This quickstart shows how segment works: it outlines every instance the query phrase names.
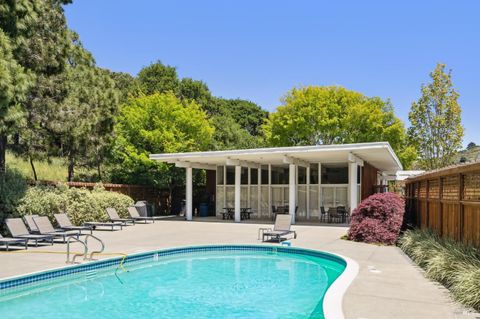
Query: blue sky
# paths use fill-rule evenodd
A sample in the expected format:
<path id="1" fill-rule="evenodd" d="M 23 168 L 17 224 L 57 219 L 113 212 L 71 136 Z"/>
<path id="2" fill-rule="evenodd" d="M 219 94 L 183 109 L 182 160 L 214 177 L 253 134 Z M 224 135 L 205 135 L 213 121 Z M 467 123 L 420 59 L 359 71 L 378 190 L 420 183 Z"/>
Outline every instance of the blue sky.
<path id="1" fill-rule="evenodd" d="M 86 48 L 93 53 L 99 66 L 135 75 L 141 68 L 157 60 L 176 67 L 180 76 L 206 81 L 214 96 L 249 99 L 272 112 L 280 103 L 280 99 L 291 87 L 305 85 L 340 85 L 367 95 L 391 99 L 397 115 L 408 124 L 408 113 L 411 103 L 419 97 L 421 84 L 429 80 L 428 75 L 440 61 L 453 71 L 454 86 L 460 94 L 460 101 L 463 111 L 463 121 L 466 131 L 464 144 L 473 141 L 480 145 L 480 82 L 478 78 L 480 74 L 480 1 L 321 1 L 243 0 L 239 1 L 217 0 L 190 1 L 126 0 L 77 0 L 66 8 L 69 26 L 79 33 Z"/>

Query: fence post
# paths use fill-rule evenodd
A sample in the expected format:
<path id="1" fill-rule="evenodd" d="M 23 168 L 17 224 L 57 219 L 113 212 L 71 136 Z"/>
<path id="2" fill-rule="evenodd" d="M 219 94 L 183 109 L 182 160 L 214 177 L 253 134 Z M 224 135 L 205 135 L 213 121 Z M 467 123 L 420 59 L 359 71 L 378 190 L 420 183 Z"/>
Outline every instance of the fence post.
<path id="1" fill-rule="evenodd" d="M 443 236 L 443 220 L 444 216 L 442 200 L 443 196 L 443 178 L 440 176 L 438 179 L 439 188 L 438 195 L 438 200 L 439 216 L 440 222 L 439 224 L 440 236 Z"/>
<path id="2" fill-rule="evenodd" d="M 464 176 L 461 172 L 458 176 L 458 197 L 459 225 L 459 238 L 463 243 L 464 237 L 464 209 L 462 201 L 463 201 L 464 178 Z"/>

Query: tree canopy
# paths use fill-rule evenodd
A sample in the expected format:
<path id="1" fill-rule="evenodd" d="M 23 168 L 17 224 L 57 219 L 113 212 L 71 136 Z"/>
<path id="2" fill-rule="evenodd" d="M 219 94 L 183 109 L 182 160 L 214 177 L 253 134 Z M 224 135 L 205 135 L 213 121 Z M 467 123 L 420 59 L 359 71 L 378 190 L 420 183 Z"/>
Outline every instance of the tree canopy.
<path id="1" fill-rule="evenodd" d="M 164 185 L 168 179 L 168 166 L 149 160 L 149 153 L 161 153 L 195 151 L 206 150 L 212 143 L 214 129 L 207 118 L 207 114 L 193 101 L 180 100 L 171 92 L 167 92 L 131 99 L 123 106 L 115 128 L 116 138 L 113 155 L 117 164 L 113 172 L 113 178 L 124 183 L 139 182 L 157 185 Z"/>
<path id="2" fill-rule="evenodd" d="M 414 149 L 406 145 L 406 134 L 404 125 L 395 115 L 391 103 L 376 97 L 367 97 L 359 93 L 335 86 L 327 87 L 310 86 L 291 90 L 282 100 L 283 104 L 277 108 L 276 112 L 270 114 L 263 128 L 266 140 L 269 145 L 278 146 L 312 145 L 325 144 L 353 143 L 379 141 L 388 141 L 399 156 L 404 166 L 408 167 L 414 159 Z"/>
<path id="3" fill-rule="evenodd" d="M 417 147 L 421 167 L 427 169 L 433 169 L 442 167 L 452 163 L 457 152 L 461 148 L 464 131 L 461 121 L 461 110 L 458 100 L 459 95 L 453 87 L 451 76 L 451 71 L 445 72 L 445 64 L 438 64 L 435 69 L 430 75 L 432 82 L 422 86 L 421 89 L 422 94 L 418 101 L 413 103 L 409 115 L 411 126 L 408 133 L 411 141 Z"/>

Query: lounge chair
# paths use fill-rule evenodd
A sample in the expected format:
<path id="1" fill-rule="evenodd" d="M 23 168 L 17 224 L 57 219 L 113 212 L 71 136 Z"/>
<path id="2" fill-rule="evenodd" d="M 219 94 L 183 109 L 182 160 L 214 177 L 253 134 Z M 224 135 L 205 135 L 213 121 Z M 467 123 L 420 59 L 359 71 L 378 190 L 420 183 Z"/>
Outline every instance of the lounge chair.
<path id="1" fill-rule="evenodd" d="M 110 227 L 112 232 L 115 230 L 115 227 L 119 227 L 121 231 L 122 229 L 124 224 L 121 222 L 86 222 L 85 221 L 84 226 L 88 226 L 93 228 L 94 230 L 98 230 L 98 227 Z"/>
<path id="2" fill-rule="evenodd" d="M 53 240 L 54 236 L 50 235 L 30 234 L 27 228 L 21 218 L 9 218 L 5 220 L 5 222 L 7 227 L 10 233 L 14 239 L 24 239 L 31 240 L 35 241 L 35 246 L 38 246 L 38 241 L 49 241 L 53 246 Z"/>
<path id="3" fill-rule="evenodd" d="M 38 215 L 25 215 L 23 218 L 24 221 L 29 229 L 30 233 L 38 234 L 39 232 L 39 231 L 33 219 L 34 217 L 38 217 Z"/>
<path id="4" fill-rule="evenodd" d="M 71 230 L 67 231 L 59 230 L 54 229 L 54 228 L 47 216 L 40 216 L 38 217 L 34 217 L 33 219 L 41 235 L 50 235 L 57 238 L 62 238 L 64 244 L 65 243 L 66 243 L 67 238 L 70 237 L 74 237 L 79 238 L 80 232 L 76 230 Z"/>
<path id="5" fill-rule="evenodd" d="M 158 220 L 162 218 L 159 216 L 154 216 L 150 217 L 146 216 L 140 216 L 140 215 L 136 207 L 134 206 L 129 206 L 128 209 L 129 214 L 134 220 L 139 221 L 144 221 L 146 224 L 148 220 L 149 221 L 153 221 L 153 223 L 157 220 Z"/>
<path id="6" fill-rule="evenodd" d="M 93 227 L 91 226 L 76 226 L 72 224 L 67 214 L 65 213 L 62 213 L 58 214 L 54 214 L 54 216 L 59 226 L 62 230 L 76 230 L 80 232 L 81 235 L 83 230 L 88 231 L 89 231 L 91 235 L 93 232 Z"/>
<path id="7" fill-rule="evenodd" d="M 7 238 L 3 237 L 0 233 L 0 244 L 4 244 L 6 247 L 6 251 L 9 251 L 9 245 L 14 244 L 21 244 L 25 246 L 25 249 L 29 248 L 28 247 L 28 239 L 24 238 Z"/>
<path id="8" fill-rule="evenodd" d="M 262 237 L 262 241 L 266 241 L 266 239 L 270 240 L 274 240 L 280 242 L 283 238 L 283 237 L 293 233 L 295 239 L 297 235 L 295 231 L 291 230 L 291 220 L 292 216 L 288 214 L 278 214 L 276 218 L 273 230 L 268 230 L 264 231 Z"/>
<path id="9" fill-rule="evenodd" d="M 135 219 L 131 218 L 120 218 L 115 208 L 111 207 L 105 208 L 111 222 L 120 222 L 124 224 L 126 227 L 127 223 L 135 224 Z"/>

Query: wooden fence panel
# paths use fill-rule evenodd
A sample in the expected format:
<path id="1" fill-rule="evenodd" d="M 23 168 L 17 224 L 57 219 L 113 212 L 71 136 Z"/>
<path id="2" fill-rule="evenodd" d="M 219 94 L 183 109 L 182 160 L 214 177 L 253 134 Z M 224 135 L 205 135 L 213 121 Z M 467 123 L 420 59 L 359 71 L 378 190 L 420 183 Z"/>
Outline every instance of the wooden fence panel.
<path id="1" fill-rule="evenodd" d="M 434 171 L 415 177 L 406 180 L 407 209 L 406 214 L 407 223 L 412 224 L 423 229 L 428 228 L 442 236 L 451 238 L 480 248 L 480 163 L 460 165 Z"/>

